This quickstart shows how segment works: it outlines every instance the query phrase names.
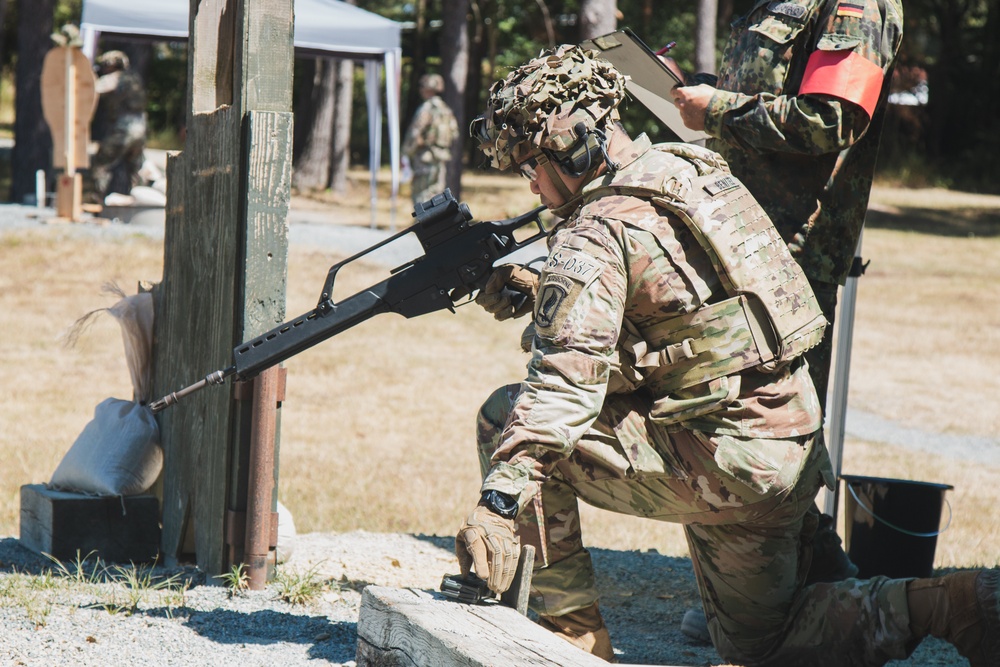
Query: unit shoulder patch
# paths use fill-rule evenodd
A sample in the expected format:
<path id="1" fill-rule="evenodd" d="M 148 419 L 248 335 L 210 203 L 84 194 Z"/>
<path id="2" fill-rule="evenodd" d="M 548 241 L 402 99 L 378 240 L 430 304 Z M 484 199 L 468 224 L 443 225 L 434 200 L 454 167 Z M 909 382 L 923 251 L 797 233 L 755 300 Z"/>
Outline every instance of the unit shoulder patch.
<path id="1" fill-rule="evenodd" d="M 555 338 L 565 325 L 576 302 L 583 290 L 599 278 L 603 270 L 603 265 L 600 261 L 580 250 L 562 245 L 551 252 L 542 271 L 534 316 L 537 335 L 547 338 Z"/>
<path id="2" fill-rule="evenodd" d="M 536 330 L 540 332 L 549 332 L 553 333 L 559 329 L 565 320 L 572 303 L 568 303 L 570 296 L 579 292 L 579 286 L 564 276 L 556 274 L 547 276 L 539 291 L 535 316 Z"/>

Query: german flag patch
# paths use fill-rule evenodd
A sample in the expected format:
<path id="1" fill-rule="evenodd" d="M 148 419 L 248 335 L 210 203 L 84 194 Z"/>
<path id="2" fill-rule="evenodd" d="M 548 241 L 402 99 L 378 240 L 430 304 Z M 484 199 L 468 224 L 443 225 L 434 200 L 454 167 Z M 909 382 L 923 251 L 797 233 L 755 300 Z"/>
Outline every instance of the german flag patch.
<path id="1" fill-rule="evenodd" d="M 862 18 L 864 14 L 864 5 L 856 2 L 839 2 L 837 9 L 837 17 L 845 16 L 858 18 Z"/>

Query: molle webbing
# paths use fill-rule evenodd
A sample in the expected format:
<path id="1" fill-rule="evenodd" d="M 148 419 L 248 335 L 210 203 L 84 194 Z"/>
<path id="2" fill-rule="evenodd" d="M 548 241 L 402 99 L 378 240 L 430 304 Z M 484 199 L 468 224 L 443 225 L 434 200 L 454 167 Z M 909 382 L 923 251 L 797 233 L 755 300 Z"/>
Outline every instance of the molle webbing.
<path id="1" fill-rule="evenodd" d="M 636 369 L 658 387 L 671 392 L 739 373 L 745 370 L 772 365 L 775 360 L 773 351 L 774 341 L 771 332 L 760 325 L 768 320 L 754 297 L 739 295 L 718 303 L 705 306 L 697 311 L 673 318 L 638 332 L 628 322 L 622 344 L 634 358 Z"/>
<path id="2" fill-rule="evenodd" d="M 608 194 L 644 197 L 675 214 L 689 227 L 709 257 L 730 299 L 625 336 L 622 342 L 636 353 L 637 369 L 645 365 L 647 379 L 653 379 L 662 390 L 673 391 L 752 368 L 775 370 L 820 342 L 827 324 L 808 281 L 767 215 L 745 187 L 721 165 L 710 163 L 711 153 L 686 144 L 665 144 L 653 148 L 665 152 L 665 173 L 646 182 L 613 178 L 586 193 L 589 201 Z M 699 175 L 689 179 L 670 169 L 670 155 L 696 167 Z"/>
<path id="3" fill-rule="evenodd" d="M 729 174 L 717 173 L 692 179 L 690 195 L 680 199 L 671 196 L 654 197 L 653 201 L 676 213 L 691 229 L 709 255 L 729 295 L 743 294 L 752 297 L 751 303 L 762 307 L 762 328 L 770 324 L 774 360 L 764 364 L 765 370 L 797 357 L 821 341 L 826 325 L 826 321 L 805 275 L 792 256 L 773 224 L 746 188 Z"/>

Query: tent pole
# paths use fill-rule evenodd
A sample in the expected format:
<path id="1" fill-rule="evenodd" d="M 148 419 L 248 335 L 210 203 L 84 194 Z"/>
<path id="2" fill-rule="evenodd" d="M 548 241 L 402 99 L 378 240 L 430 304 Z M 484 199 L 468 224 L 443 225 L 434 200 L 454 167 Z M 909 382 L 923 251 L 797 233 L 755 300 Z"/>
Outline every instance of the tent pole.
<path id="1" fill-rule="evenodd" d="M 381 155 L 381 97 L 380 86 L 378 85 L 379 65 L 378 61 L 366 60 L 365 64 L 367 104 L 369 117 L 369 137 L 370 149 L 369 153 L 371 217 L 370 226 L 373 230 L 376 226 L 377 178 Z"/>
<path id="2" fill-rule="evenodd" d="M 825 491 L 824 512 L 836 520 L 838 509 L 839 483 L 842 467 L 842 454 L 844 445 L 848 390 L 857 290 L 858 276 L 850 275 L 845 284 L 837 324 L 837 343 L 834 362 L 831 397 L 829 403 L 828 425 L 829 431 L 828 449 L 835 476 L 835 489 Z M 855 256 L 856 264 L 860 263 L 862 239 L 859 235 Z"/>
<path id="3" fill-rule="evenodd" d="M 393 233 L 396 229 L 396 220 L 399 180 L 400 129 L 399 116 L 399 100 L 401 49 L 395 49 L 384 54 L 386 86 L 386 97 L 390 150 L 391 184 L 390 213 L 390 228 Z"/>

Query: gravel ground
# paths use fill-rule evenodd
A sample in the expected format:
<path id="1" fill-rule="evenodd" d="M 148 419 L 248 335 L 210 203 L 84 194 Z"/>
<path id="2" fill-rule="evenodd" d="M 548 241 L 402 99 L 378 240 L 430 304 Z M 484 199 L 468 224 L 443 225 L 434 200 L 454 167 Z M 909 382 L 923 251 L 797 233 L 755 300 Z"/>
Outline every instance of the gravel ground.
<path id="1" fill-rule="evenodd" d="M 265 590 L 232 595 L 222 581 L 207 581 L 197 568 L 156 569 L 154 582 L 176 574 L 188 587 L 175 584 L 172 591 L 130 588 L 124 583 L 78 583 L 47 559 L 24 548 L 16 538 L 0 538 L 0 664 L 31 667 L 70 665 L 82 667 L 123 667 L 141 664 L 178 666 L 235 665 L 247 667 L 339 665 L 353 667 L 361 592 L 369 584 L 436 591 L 443 575 L 458 571 L 451 537 L 355 532 L 338 534 L 312 533 L 295 536 L 290 560 L 279 567 L 279 572 L 322 583 L 321 590 L 304 605 L 285 602 L 280 584 L 271 582 Z M 684 611 L 699 604 L 690 559 L 664 556 L 654 551 L 592 550 L 604 612 L 619 662 L 636 665 L 681 665 L 693 667 L 721 664 L 713 648 L 692 642 L 678 631 Z M 925 642 L 910 660 L 892 665 L 950 666 L 967 664 L 947 644 L 934 640 Z M 63 563 L 66 572 L 76 572 L 75 563 Z"/>
<path id="2" fill-rule="evenodd" d="M 293 556 L 280 570 L 323 581 L 323 590 L 305 605 L 283 601 L 279 586 L 271 583 L 265 591 L 231 595 L 221 581 L 207 581 L 197 569 L 155 570 L 156 580 L 174 575 L 189 585 L 181 591 L 153 591 L 148 585 L 132 589 L 119 583 L 77 583 L 73 578 L 51 574 L 54 563 L 22 547 L 15 537 L 0 538 L 0 664 L 46 667 L 61 665 L 114 667 L 141 664 L 186 665 L 353 665 L 361 590 L 368 584 L 436 590 L 443 575 L 457 571 L 450 537 L 355 532 L 343 534 L 305 534 L 296 536 Z M 652 551 L 592 550 L 602 594 L 602 607 L 621 663 L 696 666 L 720 664 L 714 649 L 692 643 L 678 631 L 684 611 L 699 604 L 689 559 L 667 557 Z M 354 253 L 384 238 L 386 233 L 366 228 L 331 225 L 327 213 L 293 210 L 290 219 L 289 241 Z M 162 220 L 152 212 L 130 222 L 93 222 L 58 226 L 73 235 L 100 237 L 140 234 L 163 238 Z M 933 448 L 939 435 L 900 431 L 898 426 L 853 410 L 848 413 L 848 433 L 865 438 L 856 429 L 877 430 L 876 440 L 921 443 L 921 448 Z M 0 207 L 0 231 L 36 227 L 52 220 L 52 210 L 6 204 Z M 928 640 L 910 660 L 891 665 L 966 665 L 948 645 Z M 1000 454 L 1000 443 L 993 438 L 958 449 L 957 455 L 991 461 Z M 412 256 L 412 248 L 403 248 L 400 255 L 384 254 L 386 264 L 398 264 Z"/>
<path id="3" fill-rule="evenodd" d="M 361 590 L 368 584 L 436 590 L 443 575 L 458 571 L 451 538 L 359 532 L 340 534 L 307 533 L 296 536 L 291 559 L 279 568 L 324 582 L 323 591 L 305 605 L 283 601 L 279 584 L 271 583 L 266 590 L 232 595 L 222 582 L 208 582 L 196 568 L 155 569 L 158 578 L 177 575 L 192 584 L 184 591 L 131 591 L 121 583 L 79 583 L 64 573 L 44 576 L 55 564 L 21 546 L 15 538 L 0 539 L 0 625 L 3 629 L 0 662 L 5 665 L 47 666 L 64 664 L 99 667 L 143 664 L 186 665 L 353 665 Z M 620 552 L 596 548 L 592 553 L 603 587 L 605 613 L 621 662 L 639 664 L 715 665 L 719 659 L 712 648 L 692 644 L 679 633 L 680 617 L 697 599 L 690 561 L 649 552 Z M 75 572 L 74 563 L 63 563 L 69 572 Z"/>

